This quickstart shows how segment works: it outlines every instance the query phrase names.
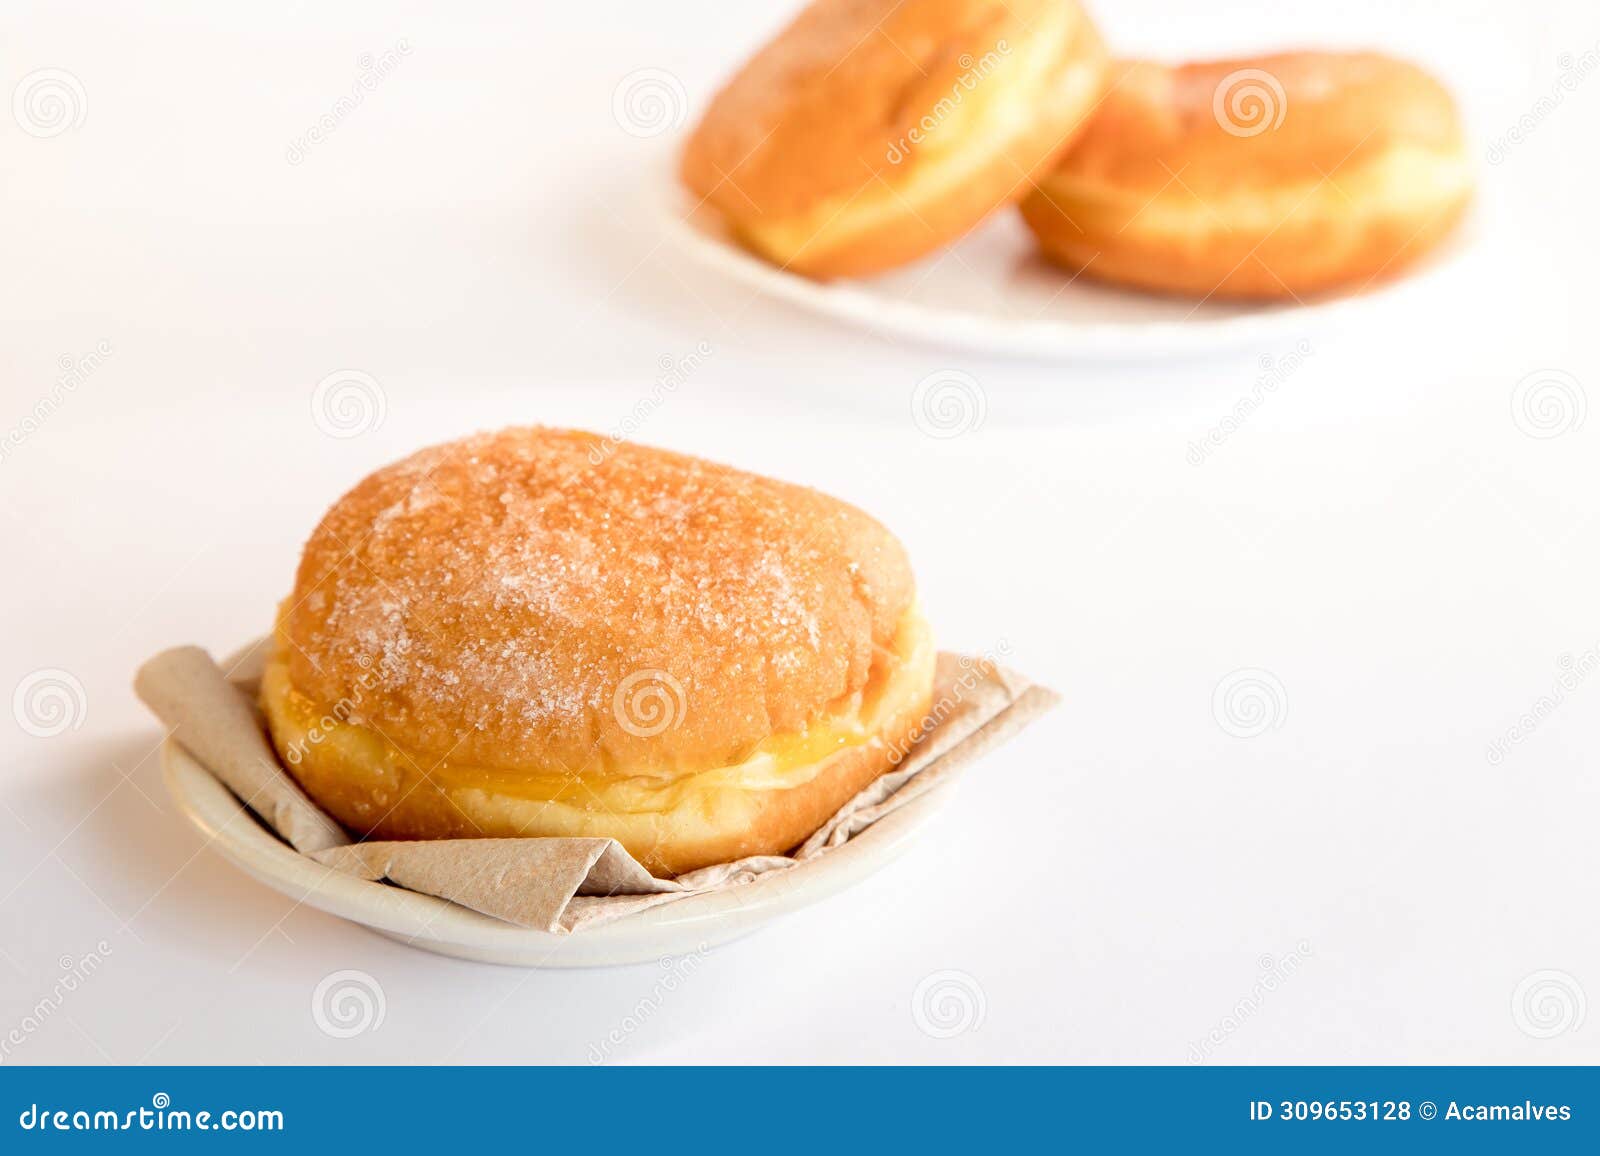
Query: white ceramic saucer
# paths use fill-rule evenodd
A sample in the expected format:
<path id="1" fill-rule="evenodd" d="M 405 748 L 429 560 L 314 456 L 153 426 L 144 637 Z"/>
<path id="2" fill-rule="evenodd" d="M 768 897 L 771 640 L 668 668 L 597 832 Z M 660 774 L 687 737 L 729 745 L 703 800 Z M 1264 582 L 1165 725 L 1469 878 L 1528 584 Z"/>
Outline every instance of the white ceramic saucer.
<path id="1" fill-rule="evenodd" d="M 652 908 L 612 923 L 565 936 L 523 929 L 441 899 L 334 872 L 296 853 L 254 817 L 222 783 L 171 739 L 161 749 L 164 780 L 169 793 L 213 849 L 254 878 L 295 900 L 370 928 L 397 941 L 432 952 L 475 961 L 529 967 L 576 967 L 630 964 L 697 952 L 743 936 L 783 913 L 805 906 L 852 886 L 901 853 L 952 795 L 953 785 L 941 786 L 891 813 L 843 845 L 798 870 L 760 876 L 748 884 L 722 892 L 693 896 Z"/>
<path id="2" fill-rule="evenodd" d="M 1068 275 L 1037 257 L 1031 237 L 1014 208 L 1000 211 L 951 248 L 904 269 L 867 279 L 819 282 L 776 268 L 735 244 L 716 211 L 695 201 L 669 173 L 654 177 L 658 225 L 680 250 L 717 274 L 773 298 L 883 336 L 989 355 L 1069 363 L 1083 361 L 1136 363 L 1247 350 L 1260 354 L 1285 349 L 1332 324 L 1347 325 L 1412 304 L 1441 309 L 1440 294 L 1464 283 L 1463 260 L 1474 248 L 1476 221 L 1468 219 L 1441 248 L 1400 277 L 1351 296 L 1303 304 L 1202 303 L 1123 290 Z"/>

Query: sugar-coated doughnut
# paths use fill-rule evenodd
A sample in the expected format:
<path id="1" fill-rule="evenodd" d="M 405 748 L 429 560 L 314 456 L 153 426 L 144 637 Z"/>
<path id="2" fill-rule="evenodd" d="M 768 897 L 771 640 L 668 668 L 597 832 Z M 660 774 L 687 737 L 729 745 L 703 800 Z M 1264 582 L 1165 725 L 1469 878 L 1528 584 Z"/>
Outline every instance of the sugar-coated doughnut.
<path id="1" fill-rule="evenodd" d="M 1099 35 L 1076 0 L 818 0 L 748 62 L 713 100 L 682 154 L 681 176 L 690 191 L 719 210 L 742 243 L 784 268 L 819 278 L 873 273 L 912 261 L 960 237 L 998 207 L 1017 201 L 1078 130 L 1102 89 L 1108 59 Z"/>
<path id="2" fill-rule="evenodd" d="M 1131 286 L 1199 297 L 1294 298 L 1341 289 L 1357 289 L 1400 270 L 1435 246 L 1456 225 L 1472 195 L 1473 177 L 1454 101 L 1437 81 L 1413 65 L 1372 53 L 1301 52 L 1253 59 L 1170 66 L 1138 61 L 1115 66 L 1106 95 L 1090 124 L 1021 208 L 1047 257 L 1085 275 Z"/>
<path id="3" fill-rule="evenodd" d="M 854 507 L 814 491 L 684 456 L 574 431 L 519 427 L 430 448 L 372 474 L 330 508 L 306 546 L 293 591 L 280 609 L 275 650 L 262 681 L 261 702 L 277 751 L 306 791 L 339 821 L 360 834 L 392 839 L 530 835 L 614 837 L 651 870 L 667 875 L 747 855 L 788 851 L 910 748 L 926 721 L 936 656 L 903 548 L 881 525 Z"/>

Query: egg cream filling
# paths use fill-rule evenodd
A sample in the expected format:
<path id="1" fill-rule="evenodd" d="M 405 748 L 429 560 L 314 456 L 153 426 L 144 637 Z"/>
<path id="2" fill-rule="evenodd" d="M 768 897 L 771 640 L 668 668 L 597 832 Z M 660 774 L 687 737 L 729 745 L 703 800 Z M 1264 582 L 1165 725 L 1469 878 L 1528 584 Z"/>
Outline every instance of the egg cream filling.
<path id="1" fill-rule="evenodd" d="M 446 792 L 480 792 L 539 802 L 563 800 L 591 806 L 597 800 L 618 812 L 670 811 L 698 792 L 723 789 L 756 791 L 797 787 L 814 778 L 830 755 L 876 741 L 892 720 L 917 707 L 927 697 L 937 657 L 930 630 L 917 605 L 904 613 L 889 648 L 879 650 L 865 688 L 833 704 L 827 713 L 801 730 L 770 736 L 738 763 L 685 774 L 632 773 L 625 769 L 583 774 L 581 782 L 565 770 L 491 768 L 446 760 L 430 768 L 358 720 L 343 721 L 292 685 L 283 645 L 266 663 L 260 698 L 278 749 L 293 771 L 307 763 L 304 780 L 324 782 L 359 777 L 371 785 L 377 798 L 396 798 L 425 779 Z"/>
<path id="2" fill-rule="evenodd" d="M 1152 199 L 1063 174 L 1052 178 L 1044 188 L 1085 232 L 1132 232 L 1162 236 L 1191 237 L 1197 229 L 1221 233 L 1269 233 L 1292 220 L 1315 221 L 1329 216 L 1361 218 L 1426 212 L 1441 201 L 1464 195 L 1472 185 L 1472 169 L 1464 156 L 1415 146 L 1394 147 L 1370 161 L 1298 185 L 1269 191 L 1247 189 L 1201 194 L 1174 180 Z"/>

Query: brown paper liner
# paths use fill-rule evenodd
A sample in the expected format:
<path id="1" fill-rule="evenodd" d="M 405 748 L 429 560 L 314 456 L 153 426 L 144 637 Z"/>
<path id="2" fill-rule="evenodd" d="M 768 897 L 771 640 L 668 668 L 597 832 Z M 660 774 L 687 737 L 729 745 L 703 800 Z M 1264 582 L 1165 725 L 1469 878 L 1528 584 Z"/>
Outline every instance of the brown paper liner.
<path id="1" fill-rule="evenodd" d="M 757 856 L 702 868 L 673 879 L 654 878 L 613 839 L 546 837 L 357 842 L 314 805 L 280 763 L 246 694 L 199 648 L 183 647 L 158 654 L 141 668 L 135 680 L 136 693 L 173 732 L 173 737 L 293 848 L 321 864 L 367 880 L 383 880 L 409 890 L 440 897 L 519 926 L 555 933 L 575 932 L 692 895 L 733 888 L 767 873 L 805 871 L 808 864 L 836 850 L 886 815 L 954 779 L 971 762 L 1056 704 L 1056 694 L 988 660 L 940 653 L 932 704 L 921 738 L 898 765 L 852 798 L 792 854 Z"/>
<path id="2" fill-rule="evenodd" d="M 259 721 L 252 701 L 236 687 L 203 649 L 191 646 L 168 650 L 147 661 L 138 672 L 133 686 L 138 696 L 173 732 L 172 736 L 295 849 L 306 855 L 350 842 L 350 837 L 335 821 L 319 809 L 284 770 Z"/>

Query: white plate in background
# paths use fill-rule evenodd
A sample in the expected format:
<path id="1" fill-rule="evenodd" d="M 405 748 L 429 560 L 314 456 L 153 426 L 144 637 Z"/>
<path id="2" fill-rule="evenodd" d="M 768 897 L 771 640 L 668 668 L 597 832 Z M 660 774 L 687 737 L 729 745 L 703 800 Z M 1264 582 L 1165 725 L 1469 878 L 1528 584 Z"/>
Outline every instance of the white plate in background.
<path id="1" fill-rule="evenodd" d="M 1474 245 L 1477 223 L 1469 216 L 1447 241 L 1404 274 L 1347 297 L 1327 298 L 1307 305 L 1192 300 L 1124 290 L 1072 275 L 1038 257 L 1031 235 L 1014 208 L 1004 208 L 952 247 L 903 269 L 865 279 L 819 282 L 778 268 L 737 245 L 714 208 L 698 202 L 667 173 L 656 178 L 659 225 L 683 251 L 714 272 L 768 296 L 883 336 L 984 354 L 1058 362 L 1113 361 L 1133 363 L 1247 350 L 1257 352 L 1288 346 L 1331 324 L 1351 324 L 1422 303 L 1437 310 L 1453 286 L 1466 280 L 1463 266 Z"/>

